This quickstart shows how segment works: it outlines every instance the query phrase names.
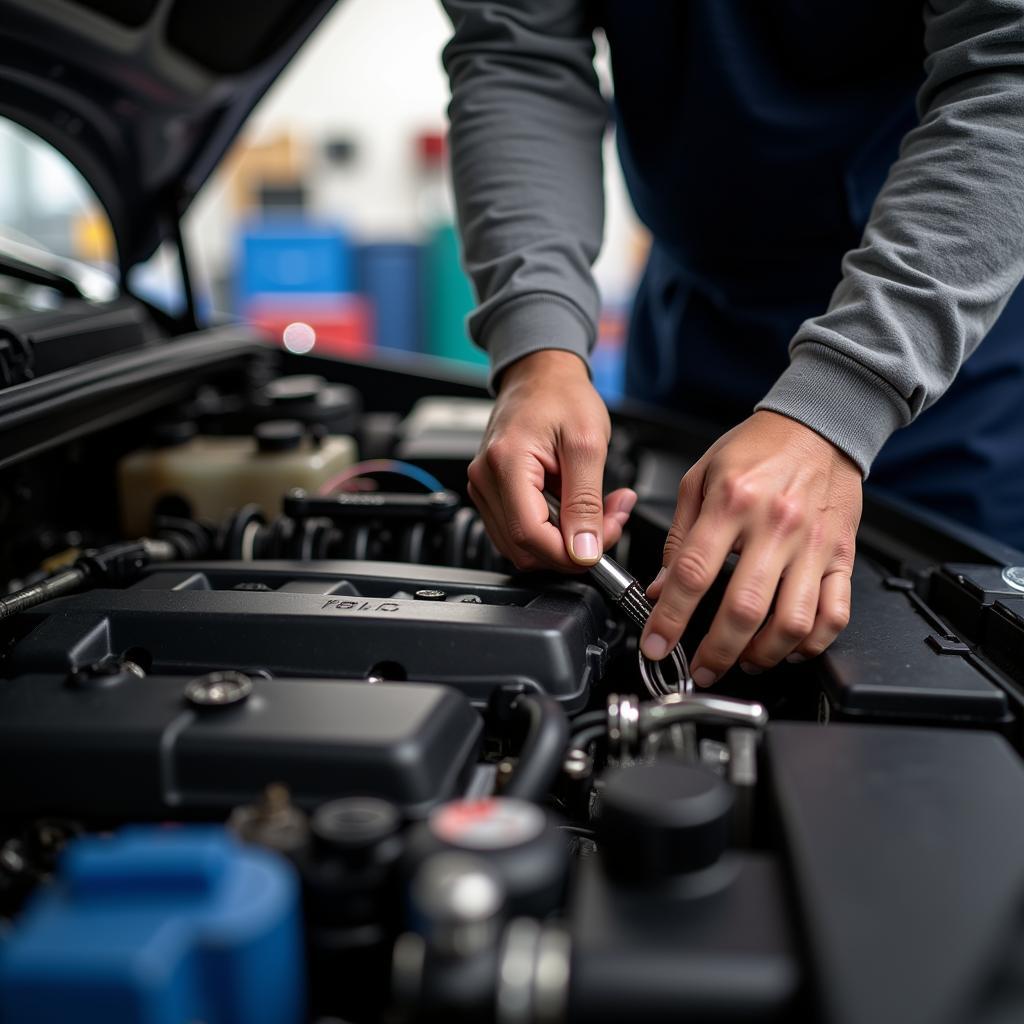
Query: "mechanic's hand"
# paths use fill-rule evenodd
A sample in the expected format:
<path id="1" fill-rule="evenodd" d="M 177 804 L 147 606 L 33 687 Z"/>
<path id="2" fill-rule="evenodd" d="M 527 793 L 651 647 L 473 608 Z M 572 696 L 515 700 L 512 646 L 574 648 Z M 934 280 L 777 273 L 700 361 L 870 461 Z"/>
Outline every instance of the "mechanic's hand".
<path id="1" fill-rule="evenodd" d="M 469 467 L 469 493 L 480 512 L 491 539 L 503 555 L 522 570 L 553 569 L 580 571 L 596 562 L 618 539 L 637 498 L 628 488 L 615 491 L 602 500 L 603 472 L 610 435 L 610 421 L 605 405 L 591 383 L 585 364 L 579 357 L 565 350 L 542 350 L 518 360 L 503 372 L 497 400 L 479 453 Z M 551 523 L 543 492 L 546 487 L 561 501 L 561 531 Z"/>
<path id="2" fill-rule="evenodd" d="M 697 604 L 714 581 L 730 551 L 740 556 L 714 621 L 691 661 L 695 683 L 708 687 L 738 660 L 743 670 L 754 674 L 783 660 L 800 661 L 823 652 L 848 623 L 856 532 L 862 508 L 862 477 L 858 467 L 827 440 L 793 419 L 761 410 L 720 438 L 681 481 L 675 518 L 664 551 L 663 568 L 647 593 L 657 602 L 640 641 L 645 655 L 659 661 L 678 641 Z"/>

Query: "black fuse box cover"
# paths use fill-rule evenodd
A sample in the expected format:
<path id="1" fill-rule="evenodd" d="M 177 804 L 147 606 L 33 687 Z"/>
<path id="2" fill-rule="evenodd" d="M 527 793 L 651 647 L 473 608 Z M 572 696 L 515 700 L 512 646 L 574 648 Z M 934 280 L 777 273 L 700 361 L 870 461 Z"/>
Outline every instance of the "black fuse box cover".
<path id="1" fill-rule="evenodd" d="M 51 814 L 119 820 L 227 813 L 233 806 L 253 801 L 269 783 L 285 782 L 296 802 L 308 808 L 338 796 L 367 795 L 392 800 L 413 817 L 460 792 L 473 766 L 482 730 L 481 718 L 462 696 L 449 688 L 415 683 L 375 684 L 318 679 L 254 679 L 250 696 L 235 706 L 195 707 L 185 697 L 186 678 L 162 675 L 139 676 L 127 672 L 76 686 L 61 675 L 24 675 L 0 682 L 0 804 L 8 814 Z"/>
<path id="2" fill-rule="evenodd" d="M 153 570 L 128 589 L 99 589 L 51 601 L 23 614 L 23 622 L 32 630 L 14 647 L 10 662 L 13 673 L 64 673 L 132 651 L 159 673 L 196 675 L 219 668 L 263 672 L 275 677 L 414 679 L 456 687 L 476 702 L 485 703 L 494 688 L 510 683 L 549 693 L 572 711 L 585 704 L 591 681 L 602 671 L 607 609 L 595 589 L 579 582 L 532 580 L 529 587 L 498 573 L 389 563 L 330 561 L 316 563 L 265 562 L 177 563 Z M 443 595 L 442 600 L 417 600 L 425 590 Z"/>
<path id="3" fill-rule="evenodd" d="M 985 610 L 982 650 L 989 659 L 1019 683 L 1024 683 L 1024 601 L 1012 599 L 997 600 Z"/>
<path id="4" fill-rule="evenodd" d="M 991 565 L 947 563 L 929 579 L 929 603 L 969 639 L 976 642 L 982 642 L 988 618 L 987 612 L 997 601 L 1011 607 L 1017 605 L 1024 610 L 1024 593 L 1007 583 L 1002 574 L 1002 566 Z"/>
<path id="5" fill-rule="evenodd" d="M 915 608 L 910 593 L 887 587 L 883 577 L 859 561 L 853 573 L 851 624 L 821 657 L 824 688 L 836 713 L 853 718 L 871 718 L 927 722 L 982 722 L 995 725 L 1007 721 L 1010 716 L 1006 694 L 964 655 L 969 653 L 966 645 L 955 643 L 937 633 L 938 624 L 930 621 Z"/>
<path id="6" fill-rule="evenodd" d="M 814 1018 L 841 1024 L 876 1024 L 885 1020 L 913 1024 L 991 1020 L 977 1010 L 978 993 L 988 991 L 1002 949 L 1009 957 L 1024 879 L 1024 772 L 1019 757 L 1003 738 L 986 731 L 843 724 L 826 726 L 778 721 L 768 725 L 765 760 L 805 928 L 807 949 L 814 965 L 823 1012 Z M 1019 1019 L 1019 1006 L 1004 1019 Z"/>

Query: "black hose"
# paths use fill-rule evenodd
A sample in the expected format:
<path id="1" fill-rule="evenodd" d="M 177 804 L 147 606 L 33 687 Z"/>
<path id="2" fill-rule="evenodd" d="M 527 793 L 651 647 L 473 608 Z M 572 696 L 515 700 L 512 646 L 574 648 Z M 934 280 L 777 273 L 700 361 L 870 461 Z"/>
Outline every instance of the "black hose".
<path id="1" fill-rule="evenodd" d="M 529 721 L 527 734 L 521 749 L 517 767 L 501 795 L 539 802 L 546 795 L 560 772 L 569 741 L 569 723 L 564 711 L 557 701 L 545 694 L 531 693 L 518 696 L 513 706 L 515 713 L 528 716 Z"/>
<path id="2" fill-rule="evenodd" d="M 607 738 L 607 725 L 603 723 L 597 725 L 593 725 L 574 733 L 571 739 L 572 745 L 575 749 L 586 751 L 590 744 L 596 741 Z"/>
<path id="3" fill-rule="evenodd" d="M 606 709 L 599 709 L 583 713 L 570 721 L 573 734 L 583 731 L 585 729 L 595 725 L 603 725 L 607 722 L 608 716 Z"/>

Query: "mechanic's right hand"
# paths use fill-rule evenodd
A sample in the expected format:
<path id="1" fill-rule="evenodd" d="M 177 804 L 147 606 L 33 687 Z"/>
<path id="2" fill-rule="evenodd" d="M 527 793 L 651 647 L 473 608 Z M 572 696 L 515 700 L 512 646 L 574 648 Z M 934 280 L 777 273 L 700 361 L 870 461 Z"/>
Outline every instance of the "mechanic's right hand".
<path id="1" fill-rule="evenodd" d="M 491 538 L 500 552 L 521 570 L 555 569 L 581 572 L 617 542 L 637 498 L 633 490 L 621 489 L 602 497 L 604 467 L 610 435 L 610 419 L 603 401 L 591 383 L 585 363 L 572 352 L 551 349 L 535 352 L 510 365 L 502 375 L 497 399 L 480 451 L 469 467 L 469 495 L 478 508 Z M 561 501 L 561 531 L 551 523 L 543 492 L 546 488 Z"/>

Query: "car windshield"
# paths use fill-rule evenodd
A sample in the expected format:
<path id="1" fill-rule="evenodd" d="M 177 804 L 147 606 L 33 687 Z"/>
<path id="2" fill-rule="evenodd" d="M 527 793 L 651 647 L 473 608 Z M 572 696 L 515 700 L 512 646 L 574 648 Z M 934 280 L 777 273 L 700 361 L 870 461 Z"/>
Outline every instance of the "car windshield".
<path id="1" fill-rule="evenodd" d="M 115 250 L 110 223 L 102 207 L 86 180 L 63 155 L 29 130 L 9 120 L 0 117 L 0 213 L 0 316 L 59 306 L 66 299 L 79 297 L 94 301 L 105 301 L 116 296 Z"/>

